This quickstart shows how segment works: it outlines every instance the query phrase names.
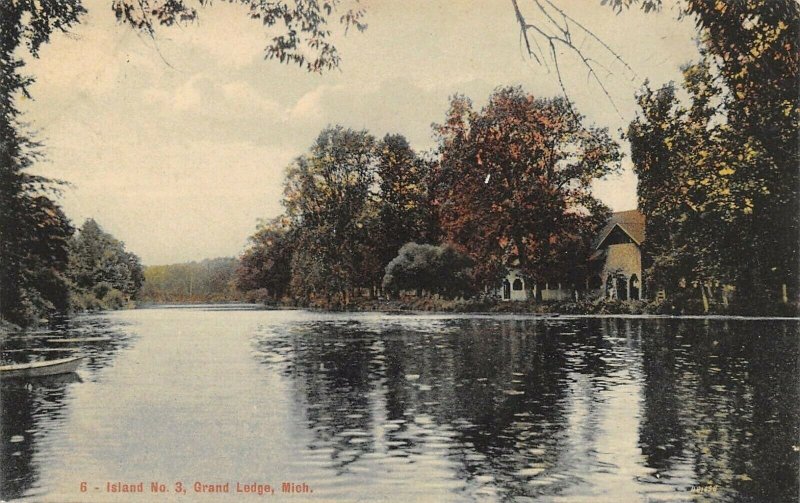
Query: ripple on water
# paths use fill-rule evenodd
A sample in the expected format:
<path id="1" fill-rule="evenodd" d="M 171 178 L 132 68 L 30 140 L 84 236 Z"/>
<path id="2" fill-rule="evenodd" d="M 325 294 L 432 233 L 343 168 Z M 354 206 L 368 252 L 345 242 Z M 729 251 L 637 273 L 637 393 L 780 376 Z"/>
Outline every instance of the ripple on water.
<path id="1" fill-rule="evenodd" d="M 94 316 L 38 338 L 37 344 L 47 344 L 48 337 L 115 337 L 113 343 L 81 346 L 92 358 L 79 372 L 82 381 L 11 391 L 20 406 L 15 417 L 3 408 L 3 463 L 20 475 L 13 484 L 3 481 L 2 496 L 46 499 L 73 486 L 75 469 L 98 479 L 135 476 L 267 478 L 306 480 L 323 499 L 462 501 L 466 500 L 547 501 L 627 500 L 686 501 L 689 488 L 714 481 L 721 486 L 717 493 L 702 495 L 705 501 L 797 501 L 798 460 L 790 433 L 799 420 L 797 323 L 675 320 L 527 319 L 523 317 L 393 316 L 288 312 L 189 311 L 176 309 Z M 768 339 L 753 337 L 764 330 L 775 335 Z"/>

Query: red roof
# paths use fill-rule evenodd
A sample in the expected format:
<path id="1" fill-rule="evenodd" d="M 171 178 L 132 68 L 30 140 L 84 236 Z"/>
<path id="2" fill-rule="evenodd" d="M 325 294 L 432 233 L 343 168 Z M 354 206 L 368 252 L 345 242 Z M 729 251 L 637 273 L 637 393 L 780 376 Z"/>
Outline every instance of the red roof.
<path id="1" fill-rule="evenodd" d="M 595 249 L 599 249 L 614 229 L 617 226 L 630 237 L 637 245 L 641 245 L 645 239 L 645 216 L 637 210 L 629 210 L 627 211 L 617 212 L 612 214 L 607 223 L 598 235 L 598 239 L 596 240 Z"/>

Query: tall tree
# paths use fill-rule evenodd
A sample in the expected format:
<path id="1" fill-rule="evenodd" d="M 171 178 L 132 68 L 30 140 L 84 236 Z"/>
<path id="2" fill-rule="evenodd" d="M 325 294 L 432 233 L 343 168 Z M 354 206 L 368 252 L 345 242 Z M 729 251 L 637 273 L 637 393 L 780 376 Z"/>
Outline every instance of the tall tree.
<path id="1" fill-rule="evenodd" d="M 295 252 L 292 263 L 294 293 L 304 296 L 315 294 L 330 295 L 338 292 L 345 300 L 356 286 L 366 286 L 365 265 L 368 260 L 369 223 L 375 218 L 375 208 L 371 203 L 372 189 L 376 183 L 375 152 L 375 139 L 369 133 L 336 126 L 323 129 L 308 154 L 297 159 L 288 168 L 284 202 L 292 226 L 297 232 Z"/>
<path id="2" fill-rule="evenodd" d="M 445 123 L 436 127 L 440 145 L 440 159 L 436 197 L 444 237 L 467 251 L 475 261 L 478 278 L 491 283 L 509 267 L 518 267 L 533 280 L 542 281 L 555 277 L 564 278 L 586 260 L 574 261 L 575 250 L 587 260 L 590 240 L 607 216 L 607 209 L 591 194 L 591 183 L 618 169 L 620 157 L 617 146 L 605 130 L 585 126 L 564 98 L 537 99 L 518 88 L 503 88 L 494 92 L 483 110 L 473 111 L 471 102 L 462 96 L 453 97 Z"/>
<path id="3" fill-rule="evenodd" d="M 381 269 L 396 256 L 401 246 L 409 242 L 432 243 L 437 239 L 437 226 L 436 217 L 431 204 L 431 186 L 432 164 L 419 156 L 411 147 L 405 137 L 399 134 L 387 135 L 377 144 L 377 163 L 378 191 L 376 198 L 378 209 L 377 235 L 373 234 Z"/>
<path id="4" fill-rule="evenodd" d="M 28 89 L 33 80 L 21 74 L 24 63 L 20 57 L 23 45 L 34 57 L 42 44 L 47 42 L 53 30 L 66 30 L 75 23 L 83 12 L 81 7 L 68 2 L 35 2 L 31 1 L 0 2 L 0 97 L 0 317 L 25 325 L 33 322 L 54 308 L 62 308 L 67 294 L 66 284 L 61 280 L 66 267 L 66 251 L 67 241 L 72 231 L 70 225 L 58 206 L 50 198 L 53 186 L 48 180 L 29 174 L 26 170 L 39 158 L 38 147 L 20 123 L 16 100 L 21 96 L 29 97 Z"/>
<path id="5" fill-rule="evenodd" d="M 759 292 L 771 301 L 792 298 L 796 301 L 800 292 L 800 190 L 800 137 L 796 134 L 800 126 L 800 49 L 800 4 L 795 0 L 752 0 L 744 1 L 678 0 L 679 15 L 695 20 L 701 46 L 709 57 L 704 58 L 715 76 L 714 83 L 726 95 L 724 120 L 741 141 L 736 149 L 758 151 L 758 162 L 752 162 L 738 170 L 736 176 L 742 184 L 749 186 L 750 218 L 739 222 L 742 242 L 747 244 L 748 252 L 740 254 L 748 258 L 750 266 L 740 270 L 737 280 L 740 293 L 746 290 Z M 579 57 L 601 88 L 606 86 L 600 76 L 599 52 L 612 58 L 622 71 L 633 72 L 615 51 L 591 31 L 591 27 L 579 23 L 560 7 L 558 0 L 531 0 L 525 3 L 530 9 L 523 13 L 523 0 L 512 0 L 516 15 L 530 55 L 543 63 L 546 56 L 553 60 L 560 80 L 556 48 L 567 48 Z M 631 7 L 640 7 L 647 13 L 660 9 L 663 0 L 601 0 L 620 13 Z M 591 43 L 586 47 L 572 44 L 578 31 Z M 648 231 L 658 231 L 657 218 L 648 220 Z M 710 221 L 717 217 L 710 214 L 703 217 Z M 529 13 L 539 13 L 535 20 Z"/>
<path id="6" fill-rule="evenodd" d="M 652 289 L 663 289 L 672 294 L 680 292 L 679 285 L 694 287 L 707 310 L 712 299 L 728 301 L 722 290 L 723 286 L 738 285 L 738 299 L 752 304 L 753 296 L 764 299 L 764 290 L 753 292 L 750 273 L 753 269 L 760 270 L 759 251 L 763 243 L 754 242 L 757 202 L 770 196 L 770 182 L 757 167 L 770 164 L 769 156 L 760 141 L 742 129 L 734 128 L 729 120 L 729 105 L 732 100 L 714 80 L 709 63 L 705 62 L 685 67 L 683 88 L 689 93 L 688 104 L 683 104 L 676 96 L 676 87 L 671 83 L 654 92 L 647 86 L 639 97 L 641 112 L 628 129 L 635 171 L 639 178 L 638 189 L 639 204 L 647 219 L 648 237 L 645 248 L 652 261 L 648 276 Z"/>

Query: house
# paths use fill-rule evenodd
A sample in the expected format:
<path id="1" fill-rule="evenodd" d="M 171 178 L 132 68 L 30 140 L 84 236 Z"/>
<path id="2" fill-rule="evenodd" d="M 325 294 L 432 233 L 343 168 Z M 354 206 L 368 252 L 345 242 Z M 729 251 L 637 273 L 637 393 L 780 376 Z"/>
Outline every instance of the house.
<path id="1" fill-rule="evenodd" d="M 593 252 L 590 258 L 591 268 L 597 273 L 587 280 L 586 288 L 587 292 L 606 297 L 623 300 L 644 298 L 642 283 L 642 254 L 641 247 L 645 238 L 645 216 L 636 209 L 612 214 L 609 220 L 593 242 Z M 518 269 L 511 268 L 496 293 L 503 301 L 524 301 L 530 298 L 546 301 L 572 299 L 577 295 L 575 289 L 557 282 L 548 282 L 543 285 L 529 283 Z"/>
<path id="2" fill-rule="evenodd" d="M 602 229 L 593 245 L 594 249 L 590 261 L 598 273 L 590 278 L 587 286 L 589 290 L 599 290 L 603 296 L 623 300 L 633 299 L 639 300 L 644 298 L 642 283 L 642 245 L 645 239 L 645 216 L 636 209 L 622 212 L 613 213 L 606 226 Z"/>

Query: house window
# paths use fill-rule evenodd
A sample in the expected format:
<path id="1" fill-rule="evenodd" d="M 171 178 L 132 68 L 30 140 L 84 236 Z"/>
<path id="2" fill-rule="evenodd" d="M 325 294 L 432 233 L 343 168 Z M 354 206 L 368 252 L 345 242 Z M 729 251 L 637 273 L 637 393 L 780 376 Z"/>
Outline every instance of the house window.
<path id="1" fill-rule="evenodd" d="M 523 284 L 521 280 L 522 279 L 516 278 L 513 283 L 513 290 L 517 291 L 521 291 L 523 288 Z"/>
<path id="2" fill-rule="evenodd" d="M 511 286 L 508 280 L 506 278 L 503 282 L 503 299 L 506 300 L 510 300 L 511 294 Z"/>

